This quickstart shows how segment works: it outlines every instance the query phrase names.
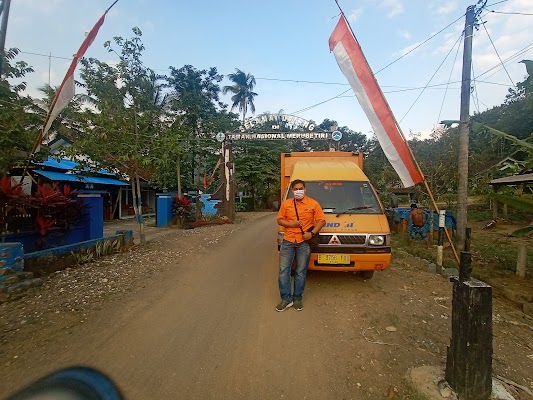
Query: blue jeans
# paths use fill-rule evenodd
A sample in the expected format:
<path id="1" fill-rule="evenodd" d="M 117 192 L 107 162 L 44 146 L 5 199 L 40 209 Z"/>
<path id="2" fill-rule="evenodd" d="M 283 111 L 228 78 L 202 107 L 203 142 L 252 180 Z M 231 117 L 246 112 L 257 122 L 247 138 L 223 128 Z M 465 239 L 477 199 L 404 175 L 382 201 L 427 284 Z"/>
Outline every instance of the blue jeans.
<path id="1" fill-rule="evenodd" d="M 280 266 L 279 270 L 278 281 L 281 299 L 290 302 L 294 300 L 301 300 L 303 295 L 306 279 L 306 275 L 311 252 L 310 246 L 307 242 L 295 243 L 283 240 L 280 249 Z M 293 261 L 296 256 L 296 268 L 294 278 L 294 294 L 291 294 L 291 270 Z"/>

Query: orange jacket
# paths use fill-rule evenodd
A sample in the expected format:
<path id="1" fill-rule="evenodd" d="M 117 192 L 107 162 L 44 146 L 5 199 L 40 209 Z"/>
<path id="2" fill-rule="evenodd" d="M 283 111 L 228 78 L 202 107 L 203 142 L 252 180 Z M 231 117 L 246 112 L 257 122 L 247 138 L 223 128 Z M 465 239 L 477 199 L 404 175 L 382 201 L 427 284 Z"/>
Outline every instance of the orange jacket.
<path id="1" fill-rule="evenodd" d="M 305 196 L 301 201 L 296 201 L 299 218 L 302 223 L 302 228 L 304 232 L 317 222 L 326 220 L 324 213 L 318 202 L 310 197 Z M 290 222 L 297 220 L 296 213 L 294 206 L 294 198 L 289 198 L 282 203 L 276 219 L 283 219 Z M 284 240 L 300 243 L 304 241 L 302 231 L 298 228 L 285 228 L 284 235 Z"/>

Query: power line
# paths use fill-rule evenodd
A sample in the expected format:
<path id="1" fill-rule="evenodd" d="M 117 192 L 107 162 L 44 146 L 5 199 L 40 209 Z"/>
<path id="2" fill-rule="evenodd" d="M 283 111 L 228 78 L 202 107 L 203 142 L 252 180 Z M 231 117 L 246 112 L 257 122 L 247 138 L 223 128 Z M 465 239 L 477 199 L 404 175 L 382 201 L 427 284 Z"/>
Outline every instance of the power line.
<path id="1" fill-rule="evenodd" d="M 69 61 L 73 59 L 73 57 L 70 58 L 58 56 L 54 56 L 50 54 L 45 54 L 37 53 L 33 52 L 19 51 L 20 53 L 25 54 L 33 55 L 37 56 L 41 56 L 43 57 L 56 59 L 69 60 Z"/>
<path id="2" fill-rule="evenodd" d="M 340 85 L 345 86 L 350 84 L 347 83 L 338 83 L 332 82 L 312 81 L 300 80 L 288 79 L 268 78 L 257 77 L 254 79 L 259 80 L 275 81 L 284 82 L 302 83 L 313 84 L 334 85 Z"/>
<path id="3" fill-rule="evenodd" d="M 424 41 L 416 46 L 412 49 L 387 65 L 373 74 L 376 75 L 387 68 L 400 60 L 438 35 L 463 18 L 466 15 L 464 14 Z M 347 89 L 347 90 L 333 97 L 326 100 L 307 107 L 292 113 L 293 115 L 307 111 L 325 103 L 341 97 L 351 89 Z M 427 88 L 427 84 L 424 89 Z M 418 100 L 420 96 L 416 99 Z M 413 104 L 411 108 L 415 105 Z"/>
<path id="4" fill-rule="evenodd" d="M 474 103 L 476 106 L 478 113 L 480 112 L 479 103 L 479 97 L 477 89 L 477 87 L 475 79 L 473 81 L 472 79 L 473 87 L 472 98 L 474 101 Z M 474 67 L 473 61 L 471 67 L 472 72 L 472 76 L 475 76 Z"/>
<path id="5" fill-rule="evenodd" d="M 414 106 L 418 101 L 426 89 L 447 59 L 455 47 L 455 46 L 459 44 L 463 36 L 463 32 L 461 34 L 454 44 L 441 63 L 431 77 L 427 83 L 413 103 L 409 108 L 402 118 L 398 122 L 401 123 L 409 113 Z"/>
<path id="6" fill-rule="evenodd" d="M 513 55 L 509 56 L 508 58 L 504 60 L 504 63 L 507 63 L 525 53 L 533 48 L 533 42 L 528 45 L 517 52 Z M 476 77 L 474 78 L 476 79 L 500 67 L 500 64 L 498 64 L 493 67 L 482 73 Z M 494 71 L 497 72 L 499 71 Z M 514 82 L 513 85 L 514 87 Z"/>
<path id="7" fill-rule="evenodd" d="M 533 16 L 533 13 L 528 13 L 510 12 L 501 12 L 492 10 L 488 10 L 489 12 L 498 14 L 515 15 L 532 16 Z"/>
<path id="8" fill-rule="evenodd" d="M 485 22 L 483 22 L 481 23 L 492 45 L 497 55 L 499 60 L 511 82 L 514 86 L 514 83 L 507 70 L 502 60 L 488 31 L 486 27 L 486 26 Z"/>
<path id="9" fill-rule="evenodd" d="M 427 39 L 419 44 L 409 51 L 387 65 L 376 72 L 373 74 L 376 75 L 403 58 L 426 43 L 430 40 L 435 37 L 460 20 L 466 15 L 464 14 L 458 18 L 454 21 Z"/>
<path id="10" fill-rule="evenodd" d="M 450 73 L 447 85 L 446 86 L 446 90 L 443 97 L 437 120 L 437 124 L 441 123 L 440 122 L 440 119 L 444 105 L 446 97 L 453 73 L 453 72 L 458 55 L 460 47 L 461 41 L 457 47 L 456 55 L 455 56 Z M 463 36 L 464 35 L 461 35 L 461 40 Z"/>
<path id="11" fill-rule="evenodd" d="M 338 95 L 331 98 L 308 107 L 302 109 L 295 112 L 291 113 L 291 115 L 295 115 L 309 110 L 325 103 L 340 97 L 344 94 L 351 90 L 351 88 L 349 88 Z"/>
<path id="12" fill-rule="evenodd" d="M 509 1 L 507 0 L 500 0 L 502 1 L 498 1 L 498 2 L 487 5 L 484 7 L 489 7 L 499 4 Z"/>

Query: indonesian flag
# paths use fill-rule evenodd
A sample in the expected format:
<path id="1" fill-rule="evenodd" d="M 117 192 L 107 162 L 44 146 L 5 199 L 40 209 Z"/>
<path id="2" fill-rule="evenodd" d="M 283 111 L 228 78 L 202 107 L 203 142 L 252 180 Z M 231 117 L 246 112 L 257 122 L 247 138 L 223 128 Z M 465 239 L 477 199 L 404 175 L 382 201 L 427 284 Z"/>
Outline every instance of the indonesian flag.
<path id="1" fill-rule="evenodd" d="M 342 15 L 329 40 L 329 46 L 334 55 L 341 70 L 350 84 L 359 102 L 371 124 L 381 146 L 387 158 L 399 176 L 404 186 L 409 188 L 424 180 L 420 171 L 414 164 L 407 144 L 403 139 L 392 112 L 371 70 L 359 44 L 352 33 L 343 15 Z"/>
<path id="2" fill-rule="evenodd" d="M 105 12 L 86 36 L 79 49 L 75 55 L 65 76 L 53 99 L 52 103 L 47 116 L 46 122 L 37 142 L 37 145 L 34 152 L 38 152 L 43 141 L 46 137 L 51 126 L 54 120 L 73 98 L 75 94 L 74 72 L 80 60 L 91 45 L 95 39 L 101 26 L 104 24 L 105 17 L 111 8 L 116 4 L 118 0 L 116 0 Z"/>

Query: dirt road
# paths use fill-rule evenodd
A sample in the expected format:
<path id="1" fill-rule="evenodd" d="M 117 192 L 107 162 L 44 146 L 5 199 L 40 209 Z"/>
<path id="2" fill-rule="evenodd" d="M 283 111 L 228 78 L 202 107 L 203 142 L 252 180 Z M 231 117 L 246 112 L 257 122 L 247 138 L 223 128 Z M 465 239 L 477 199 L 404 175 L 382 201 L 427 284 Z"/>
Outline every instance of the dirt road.
<path id="1" fill-rule="evenodd" d="M 135 280 L 128 290 L 84 310 L 83 319 L 74 307 L 61 321 L 50 309 L 50 316 L 38 324 L 17 326 L 14 334 L 3 337 L 0 370 L 0 398 L 38 377 L 59 368 L 75 364 L 89 365 L 109 373 L 129 399 L 373 399 L 382 397 L 392 388 L 397 388 L 399 398 L 414 398 L 404 384 L 405 371 L 412 366 L 443 363 L 449 335 L 450 309 L 450 285 L 445 279 L 426 272 L 422 261 L 405 263 L 398 256 L 394 267 L 365 281 L 349 273 L 310 273 L 304 299 L 304 309 L 301 313 L 290 309 L 280 314 L 273 309 L 279 300 L 277 285 L 277 254 L 275 250 L 275 214 L 264 213 L 246 223 L 197 229 L 190 235 L 177 238 L 172 232 L 132 254 L 138 263 L 134 265 L 138 274 L 143 274 L 148 262 L 153 270 L 146 278 Z M 533 369 L 523 349 L 517 348 L 514 355 L 499 348 L 496 336 L 495 361 L 498 372 L 529 387 Z M 29 300 L 21 300 L 20 313 L 39 306 L 40 293 L 36 291 Z M 529 333 L 526 327 L 512 335 L 526 348 Z M 502 346 L 512 346 L 507 337 L 502 337 Z M 502 304 L 496 310 L 514 311 Z M 5 303 L 0 312 L 8 310 Z"/>

